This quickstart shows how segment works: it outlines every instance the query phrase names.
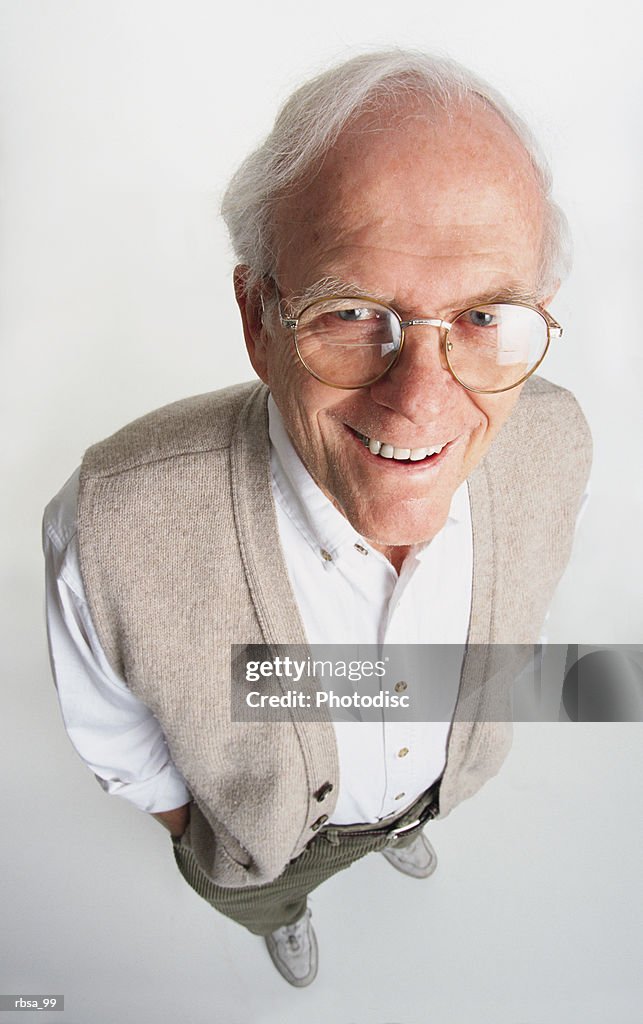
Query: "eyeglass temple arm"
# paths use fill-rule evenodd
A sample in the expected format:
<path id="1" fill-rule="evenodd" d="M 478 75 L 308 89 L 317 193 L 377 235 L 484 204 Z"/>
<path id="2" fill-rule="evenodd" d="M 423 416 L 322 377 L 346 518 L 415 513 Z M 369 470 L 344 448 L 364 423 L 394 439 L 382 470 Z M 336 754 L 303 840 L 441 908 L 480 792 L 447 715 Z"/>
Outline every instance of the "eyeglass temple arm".
<path id="1" fill-rule="evenodd" d="M 284 317 L 282 310 L 282 302 L 283 300 L 280 292 L 278 283 L 272 275 L 265 275 L 264 279 L 272 283 L 277 301 L 277 305 L 281 325 L 292 330 L 296 329 L 298 322 L 298 318 L 290 318 Z M 262 296 L 262 310 L 265 310 Z"/>

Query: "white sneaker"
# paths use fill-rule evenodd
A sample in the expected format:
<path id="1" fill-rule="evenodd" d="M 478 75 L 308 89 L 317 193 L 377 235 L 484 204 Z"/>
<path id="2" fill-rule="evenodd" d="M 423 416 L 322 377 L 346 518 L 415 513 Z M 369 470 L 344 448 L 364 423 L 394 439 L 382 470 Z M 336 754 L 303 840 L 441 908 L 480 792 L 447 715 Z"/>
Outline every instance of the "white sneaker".
<path id="1" fill-rule="evenodd" d="M 381 851 L 384 857 L 399 871 L 413 877 L 420 878 L 429 877 L 435 870 L 437 866 L 437 856 L 432 846 L 422 831 L 409 846 L 393 847 L 387 848 Z"/>
<path id="2" fill-rule="evenodd" d="M 316 977 L 318 966 L 318 948 L 315 934 L 310 921 L 311 912 L 308 908 L 304 915 L 294 924 L 282 927 L 264 938 L 269 954 L 279 973 L 293 986 L 302 987 L 309 985 Z"/>

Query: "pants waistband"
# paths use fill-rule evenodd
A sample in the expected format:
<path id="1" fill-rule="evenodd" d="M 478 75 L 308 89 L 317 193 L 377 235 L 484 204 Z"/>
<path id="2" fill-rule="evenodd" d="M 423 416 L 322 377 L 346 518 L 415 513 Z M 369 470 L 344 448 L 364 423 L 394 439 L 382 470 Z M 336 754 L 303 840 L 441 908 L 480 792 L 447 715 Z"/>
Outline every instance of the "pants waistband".
<path id="1" fill-rule="evenodd" d="M 392 839 L 405 836 L 415 829 L 420 829 L 428 821 L 437 816 L 439 809 L 439 779 L 403 813 L 390 819 L 372 823 L 359 823 L 343 825 L 335 825 L 331 823 L 323 828 L 322 832 L 329 840 L 332 834 L 338 837 L 345 836 L 388 836 Z"/>

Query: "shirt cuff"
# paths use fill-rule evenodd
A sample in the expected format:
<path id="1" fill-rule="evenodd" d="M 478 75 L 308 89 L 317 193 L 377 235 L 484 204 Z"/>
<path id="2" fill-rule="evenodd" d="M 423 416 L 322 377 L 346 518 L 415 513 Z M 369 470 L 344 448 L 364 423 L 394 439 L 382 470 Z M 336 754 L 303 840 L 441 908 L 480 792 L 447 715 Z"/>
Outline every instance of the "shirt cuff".
<path id="1" fill-rule="evenodd" d="M 126 783 L 116 779 L 106 780 L 95 774 L 95 776 L 102 789 L 109 794 L 122 797 L 142 811 L 149 813 L 157 813 L 172 810 L 189 802 L 192 797 L 182 777 L 173 764 L 168 764 L 150 779 L 132 783 Z"/>

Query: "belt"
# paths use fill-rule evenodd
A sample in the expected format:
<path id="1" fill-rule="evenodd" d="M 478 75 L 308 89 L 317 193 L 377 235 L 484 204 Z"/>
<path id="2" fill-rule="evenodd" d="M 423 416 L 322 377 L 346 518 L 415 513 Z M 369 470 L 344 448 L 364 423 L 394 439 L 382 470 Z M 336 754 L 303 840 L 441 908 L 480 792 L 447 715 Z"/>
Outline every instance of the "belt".
<path id="1" fill-rule="evenodd" d="M 389 841 L 394 844 L 398 838 L 402 838 L 414 830 L 422 827 L 430 820 L 436 817 L 439 812 L 439 780 L 405 811 L 388 821 L 383 821 L 379 823 L 359 823 L 343 825 L 328 824 L 320 832 L 330 843 L 337 843 L 341 837 L 356 836 L 388 837 Z"/>

